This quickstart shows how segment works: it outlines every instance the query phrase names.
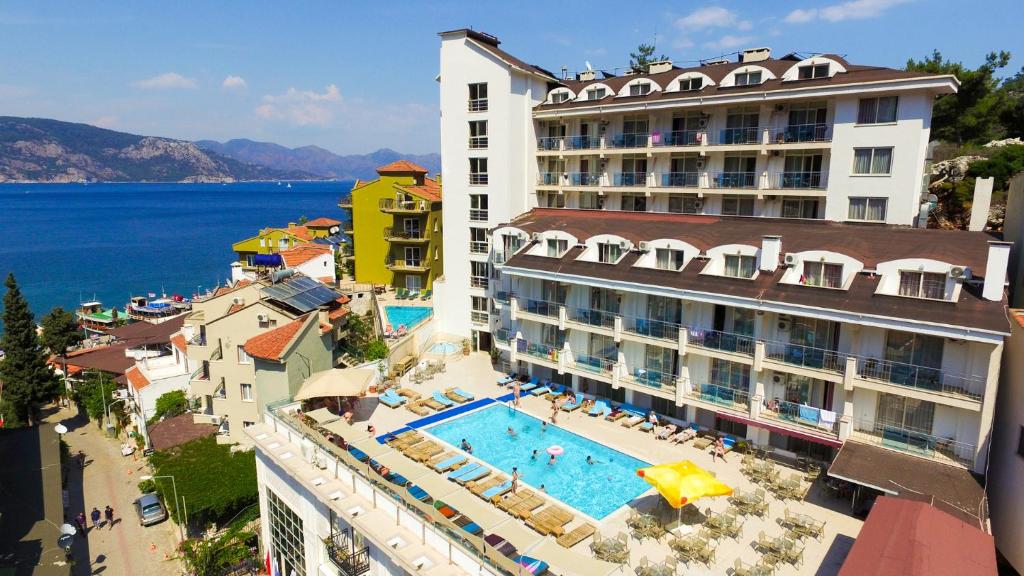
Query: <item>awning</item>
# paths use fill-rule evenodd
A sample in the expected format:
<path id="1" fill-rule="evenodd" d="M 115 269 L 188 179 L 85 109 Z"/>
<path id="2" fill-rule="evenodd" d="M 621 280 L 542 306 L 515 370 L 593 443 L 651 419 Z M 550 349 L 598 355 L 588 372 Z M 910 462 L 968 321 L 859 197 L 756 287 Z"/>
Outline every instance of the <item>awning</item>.
<path id="1" fill-rule="evenodd" d="M 273 254 L 257 254 L 253 256 L 252 264 L 255 266 L 278 267 L 283 265 L 283 260 L 280 254 L 275 253 Z"/>
<path id="2" fill-rule="evenodd" d="M 841 568 L 838 576 L 857 576 L 867 574 L 879 576 L 994 576 L 997 572 L 994 540 L 991 535 L 923 502 L 879 496 L 872 508 Z"/>
<path id="3" fill-rule="evenodd" d="M 296 396 L 294 400 L 304 400 L 312 398 L 353 396 L 365 395 L 368 386 L 374 375 L 374 370 L 366 369 L 349 368 L 327 370 L 313 374 L 305 381 Z"/>
<path id="4" fill-rule="evenodd" d="M 890 495 L 931 501 L 935 506 L 977 527 L 981 524 L 986 497 L 983 488 L 966 469 L 855 441 L 847 441 L 836 456 L 828 471 L 829 476 L 874 489 Z"/>

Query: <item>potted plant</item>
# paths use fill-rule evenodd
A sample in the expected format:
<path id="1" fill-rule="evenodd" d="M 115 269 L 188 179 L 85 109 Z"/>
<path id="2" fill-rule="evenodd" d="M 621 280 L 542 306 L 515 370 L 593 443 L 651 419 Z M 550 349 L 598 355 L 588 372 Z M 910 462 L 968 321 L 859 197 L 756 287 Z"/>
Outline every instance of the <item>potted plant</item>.
<path id="1" fill-rule="evenodd" d="M 462 339 L 462 351 L 464 356 L 468 356 L 471 351 L 471 344 L 469 338 Z"/>

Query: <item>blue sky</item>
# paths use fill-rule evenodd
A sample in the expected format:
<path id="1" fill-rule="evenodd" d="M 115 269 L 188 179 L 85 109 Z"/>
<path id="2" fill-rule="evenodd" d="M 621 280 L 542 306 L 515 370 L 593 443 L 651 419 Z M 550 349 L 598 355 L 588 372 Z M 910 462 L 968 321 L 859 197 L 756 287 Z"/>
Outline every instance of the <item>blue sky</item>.
<path id="1" fill-rule="evenodd" d="M 657 40 L 658 49 L 680 63 L 756 46 L 770 46 L 777 56 L 791 51 L 844 53 L 852 62 L 902 67 L 909 56 L 922 57 L 936 47 L 948 57 L 976 66 L 989 50 L 1010 49 L 1014 54 L 1007 76 L 1024 66 L 1024 44 L 1019 27 L 1024 18 L 1024 1 L 996 0 L 975 3 L 917 0 L 657 2 L 563 1 L 488 2 L 483 0 L 340 2 L 47 2 L 6 0 L 0 6 L 0 32 L 4 54 L 0 61 L 0 114 L 45 117 L 92 123 L 123 131 L 188 139 L 248 137 L 293 146 L 315 144 L 339 153 L 362 153 L 385 147 L 415 154 L 438 149 L 437 70 L 439 31 L 468 26 L 497 35 L 510 53 L 555 71 L 565 64 L 572 71 L 583 69 L 586 61 L 606 71 L 627 64 L 629 52 L 640 42 Z"/>

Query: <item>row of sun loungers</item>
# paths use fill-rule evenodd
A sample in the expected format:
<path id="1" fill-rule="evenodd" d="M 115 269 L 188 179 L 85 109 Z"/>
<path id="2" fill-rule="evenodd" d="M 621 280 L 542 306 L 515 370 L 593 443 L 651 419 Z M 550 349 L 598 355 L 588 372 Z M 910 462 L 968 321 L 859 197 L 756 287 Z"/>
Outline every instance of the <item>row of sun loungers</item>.
<path id="1" fill-rule="evenodd" d="M 532 513 L 526 517 L 526 524 L 538 532 L 543 535 L 548 535 L 561 536 L 565 533 L 564 526 L 570 523 L 574 518 L 573 514 L 561 507 L 553 504 L 545 507 L 535 513 Z"/>
<path id="2" fill-rule="evenodd" d="M 435 390 L 427 397 L 421 397 L 418 393 L 405 389 L 400 389 L 396 392 L 388 390 L 380 396 L 380 401 L 393 408 L 404 405 L 407 409 L 418 415 L 424 416 L 429 414 L 430 410 L 439 411 L 474 400 L 475 395 L 458 387 L 452 387 L 443 392 Z"/>

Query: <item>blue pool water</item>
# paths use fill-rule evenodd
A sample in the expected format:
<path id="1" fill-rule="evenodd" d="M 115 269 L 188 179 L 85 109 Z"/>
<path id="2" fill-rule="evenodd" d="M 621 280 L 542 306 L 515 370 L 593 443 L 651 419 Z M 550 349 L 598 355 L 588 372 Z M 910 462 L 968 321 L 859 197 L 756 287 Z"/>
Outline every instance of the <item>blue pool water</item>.
<path id="1" fill-rule="evenodd" d="M 432 308 L 428 307 L 414 306 L 385 306 L 385 312 L 389 322 L 396 331 L 400 325 L 405 325 L 407 329 L 411 329 L 430 317 L 432 313 Z"/>
<path id="2" fill-rule="evenodd" d="M 460 350 L 460 346 L 451 342 L 437 342 L 431 346 L 428 352 L 433 354 L 446 355 L 454 354 Z"/>
<path id="3" fill-rule="evenodd" d="M 506 405 L 496 404 L 487 408 L 428 427 L 428 432 L 454 446 L 459 446 L 463 437 L 473 446 L 474 456 L 510 475 L 513 466 L 518 466 L 522 481 L 537 489 L 543 483 L 547 493 L 595 519 L 601 519 L 652 487 L 636 475 L 636 470 L 650 464 L 548 423 L 547 432 L 541 432 L 541 420 L 522 412 L 512 412 Z M 547 447 L 557 444 L 565 449 L 554 465 L 548 465 Z M 506 431 L 510 425 L 518 434 L 511 438 Z M 538 459 L 530 460 L 533 449 L 538 450 Z M 588 465 L 585 458 L 591 455 L 596 464 Z"/>

